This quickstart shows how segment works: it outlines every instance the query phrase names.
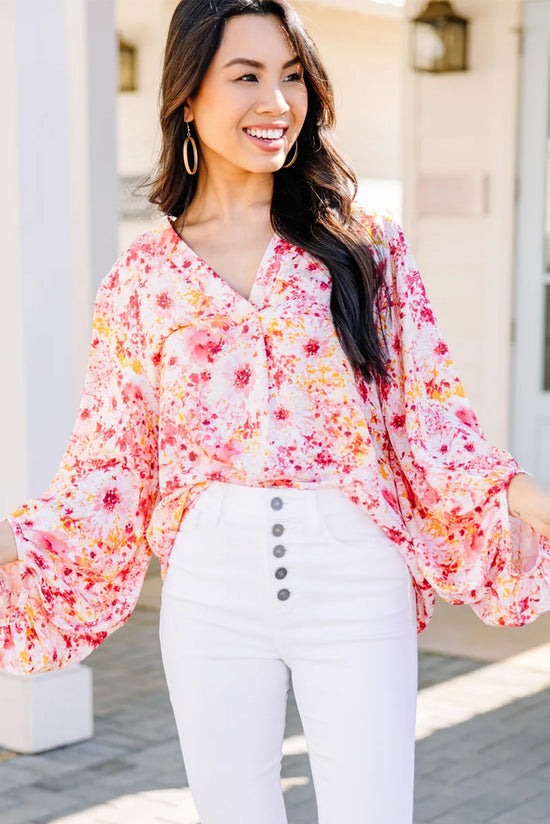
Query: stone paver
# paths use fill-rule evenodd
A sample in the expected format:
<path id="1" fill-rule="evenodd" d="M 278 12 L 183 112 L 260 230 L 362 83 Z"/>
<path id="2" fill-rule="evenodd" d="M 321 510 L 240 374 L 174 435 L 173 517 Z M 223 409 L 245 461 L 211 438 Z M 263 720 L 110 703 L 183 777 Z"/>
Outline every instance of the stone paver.
<path id="1" fill-rule="evenodd" d="M 158 637 L 158 611 L 153 597 L 143 597 L 129 622 L 86 659 L 94 671 L 95 733 L 94 739 L 31 757 L 0 751 L 0 824 L 200 824 L 187 783 L 161 664 Z M 550 646 L 488 666 L 467 659 L 421 654 L 418 710 L 415 824 L 550 824 Z M 306 745 L 292 689 L 288 702 L 281 778 L 289 824 L 317 824 L 316 804 Z"/>

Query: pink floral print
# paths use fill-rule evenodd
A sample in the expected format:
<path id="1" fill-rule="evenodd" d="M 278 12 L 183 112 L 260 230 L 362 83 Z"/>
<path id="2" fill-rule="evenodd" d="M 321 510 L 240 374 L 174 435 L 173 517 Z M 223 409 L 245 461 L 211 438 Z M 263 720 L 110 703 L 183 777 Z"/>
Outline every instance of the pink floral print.
<path id="1" fill-rule="evenodd" d="M 435 591 L 450 603 L 468 603 L 485 623 L 521 626 L 550 608 L 550 542 L 507 512 L 507 485 L 520 468 L 511 455 L 487 441 L 469 404 L 432 310 L 420 274 L 399 224 L 387 212 L 369 212 L 355 203 L 355 211 L 390 290 L 376 321 L 388 344 L 390 385 L 355 378 L 337 338 L 330 311 L 331 276 L 328 268 L 304 250 L 273 235 L 247 300 L 211 269 L 179 237 L 166 216 L 122 253 L 99 287 L 94 308 L 93 335 L 83 395 L 72 435 L 55 476 L 42 496 L 27 501 L 7 517 L 17 540 L 19 560 L 0 568 L 0 667 L 17 674 L 54 670 L 83 659 L 132 615 L 152 553 L 158 555 L 164 580 L 179 523 L 206 486 L 214 479 L 248 485 L 291 487 L 338 486 L 356 504 L 366 509 L 406 558 L 415 586 L 419 632 L 425 627 L 433 611 Z"/>

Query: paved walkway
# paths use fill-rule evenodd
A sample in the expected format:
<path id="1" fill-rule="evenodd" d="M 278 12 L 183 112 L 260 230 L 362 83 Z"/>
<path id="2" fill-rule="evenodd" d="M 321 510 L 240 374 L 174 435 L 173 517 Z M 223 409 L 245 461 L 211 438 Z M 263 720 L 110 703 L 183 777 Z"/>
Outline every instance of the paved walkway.
<path id="1" fill-rule="evenodd" d="M 163 675 L 158 642 L 158 613 L 154 599 L 143 598 L 128 624 L 112 635 L 86 662 L 93 668 L 95 699 L 95 739 L 34 756 L 22 756 L 0 750 L 0 824 L 174 824 L 200 824 L 188 788 Z M 503 662 L 485 665 L 464 659 L 421 654 L 418 712 L 416 805 L 415 824 L 550 824 L 550 648 L 541 647 Z M 306 746 L 292 690 L 288 702 L 282 777 L 289 824 L 317 824 L 317 814 Z"/>

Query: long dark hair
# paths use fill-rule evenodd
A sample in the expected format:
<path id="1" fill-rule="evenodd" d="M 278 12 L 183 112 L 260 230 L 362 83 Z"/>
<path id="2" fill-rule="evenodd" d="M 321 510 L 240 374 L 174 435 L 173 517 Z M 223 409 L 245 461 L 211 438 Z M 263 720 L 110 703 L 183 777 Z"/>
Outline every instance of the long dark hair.
<path id="1" fill-rule="evenodd" d="M 274 172 L 274 188 L 271 207 L 271 223 L 278 235 L 312 254 L 329 268 L 332 281 L 331 312 L 338 337 L 356 376 L 359 372 L 369 383 L 377 376 L 386 382 L 388 376 L 382 344 L 377 334 L 374 315 L 375 301 L 378 309 L 382 282 L 380 265 L 352 212 L 352 203 L 357 193 L 357 179 L 353 170 L 338 151 L 331 134 L 335 121 L 333 89 L 316 47 L 295 10 L 284 0 L 181 0 L 173 13 L 167 39 L 160 93 L 161 154 L 149 190 L 148 199 L 167 215 L 178 216 L 186 210 L 195 196 L 198 176 L 188 176 L 183 163 L 183 146 L 186 133 L 183 112 L 185 101 L 196 94 L 221 41 L 226 21 L 233 16 L 245 14 L 274 15 L 280 19 L 303 66 L 308 95 L 307 117 L 298 139 L 299 155 L 293 166 Z"/>

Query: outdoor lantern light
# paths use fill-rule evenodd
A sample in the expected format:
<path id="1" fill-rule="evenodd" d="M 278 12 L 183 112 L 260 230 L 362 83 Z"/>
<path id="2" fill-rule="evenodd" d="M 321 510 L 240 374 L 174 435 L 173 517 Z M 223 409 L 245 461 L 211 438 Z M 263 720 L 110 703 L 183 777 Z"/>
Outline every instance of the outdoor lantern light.
<path id="1" fill-rule="evenodd" d="M 119 92 L 129 92 L 137 90 L 137 48 L 119 36 Z"/>
<path id="2" fill-rule="evenodd" d="M 421 14 L 411 21 L 411 46 L 412 68 L 419 72 L 442 73 L 467 70 L 468 29 L 469 21 L 457 14 L 448 0 L 430 0 Z"/>

